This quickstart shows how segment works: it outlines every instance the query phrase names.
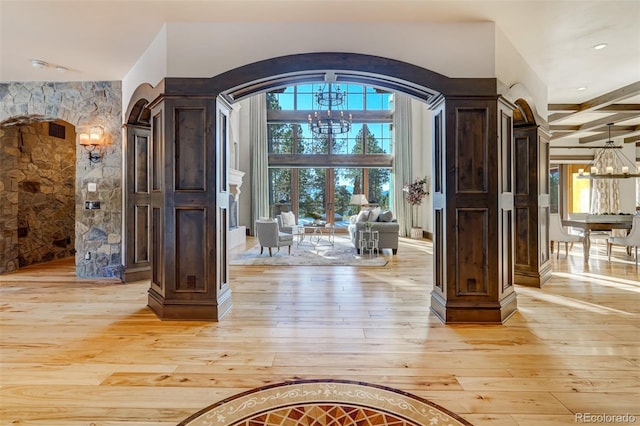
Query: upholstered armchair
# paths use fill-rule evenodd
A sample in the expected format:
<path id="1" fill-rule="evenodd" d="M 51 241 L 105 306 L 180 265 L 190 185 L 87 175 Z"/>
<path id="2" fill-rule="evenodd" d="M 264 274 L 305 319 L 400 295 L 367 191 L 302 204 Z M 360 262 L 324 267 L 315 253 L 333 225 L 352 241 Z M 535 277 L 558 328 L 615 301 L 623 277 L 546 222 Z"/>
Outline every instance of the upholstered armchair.
<path id="1" fill-rule="evenodd" d="M 553 250 L 553 243 L 558 242 L 556 258 L 559 258 L 560 252 L 560 244 L 558 243 L 565 242 L 565 253 L 567 257 L 568 255 L 569 248 L 568 245 L 570 242 L 572 247 L 574 242 L 579 242 L 583 241 L 583 237 L 578 235 L 570 234 L 564 230 L 559 214 L 555 213 L 550 214 L 549 233 L 549 237 L 551 244 L 552 252 Z"/>
<path id="2" fill-rule="evenodd" d="M 277 247 L 279 252 L 280 247 L 288 246 L 288 253 L 291 254 L 291 246 L 293 243 L 293 235 L 288 233 L 280 232 L 277 221 L 270 221 L 256 221 L 256 232 L 259 244 L 260 244 L 261 248 L 260 254 L 263 254 L 264 248 L 267 247 L 269 251 L 269 255 L 272 256 L 272 248 Z"/>
<path id="3" fill-rule="evenodd" d="M 275 217 L 278 223 L 280 231 L 291 234 L 295 233 L 293 228 L 297 225 L 297 218 L 293 212 L 283 212 Z"/>
<path id="4" fill-rule="evenodd" d="M 632 227 L 628 235 L 624 237 L 611 237 L 607 238 L 607 249 L 608 259 L 610 263 L 611 257 L 612 246 L 614 244 L 627 246 L 629 248 L 635 248 L 635 256 L 636 270 L 638 267 L 638 248 L 640 245 L 640 216 L 636 214 L 633 218 Z"/>

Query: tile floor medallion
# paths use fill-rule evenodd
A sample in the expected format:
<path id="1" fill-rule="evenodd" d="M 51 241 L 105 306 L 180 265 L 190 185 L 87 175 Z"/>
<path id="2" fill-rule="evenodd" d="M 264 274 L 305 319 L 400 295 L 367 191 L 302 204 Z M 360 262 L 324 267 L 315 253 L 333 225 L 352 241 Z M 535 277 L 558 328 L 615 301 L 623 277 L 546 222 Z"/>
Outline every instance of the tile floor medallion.
<path id="1" fill-rule="evenodd" d="M 405 392 L 382 386 L 359 382 L 336 380 L 305 380 L 278 384 L 257 388 L 228 398 L 210 406 L 185 420 L 177 426 L 299 426 L 345 426 L 349 425 L 384 426 L 421 426 L 426 425 L 467 426 L 471 424 L 455 414 L 427 400 Z"/>

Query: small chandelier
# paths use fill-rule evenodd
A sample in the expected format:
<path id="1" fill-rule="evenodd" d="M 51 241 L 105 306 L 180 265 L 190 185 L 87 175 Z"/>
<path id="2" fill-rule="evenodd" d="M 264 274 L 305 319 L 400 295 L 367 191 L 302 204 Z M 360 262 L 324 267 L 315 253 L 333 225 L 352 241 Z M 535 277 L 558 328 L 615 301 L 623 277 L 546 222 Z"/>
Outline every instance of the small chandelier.
<path id="1" fill-rule="evenodd" d="M 341 90 L 339 85 L 334 85 L 333 83 L 329 82 L 318 89 L 316 96 L 316 100 L 319 105 L 326 106 L 330 108 L 342 105 L 344 102 L 345 93 Z"/>
<path id="2" fill-rule="evenodd" d="M 316 101 L 319 105 L 327 107 L 327 111 L 316 111 L 312 114 L 308 115 L 309 126 L 311 131 L 316 134 L 323 135 L 330 135 L 347 133 L 351 130 L 352 118 L 352 114 L 345 114 L 344 111 L 336 112 L 332 108 L 342 105 L 345 99 L 345 93 L 340 89 L 339 85 L 334 84 L 336 76 L 332 73 L 326 73 L 325 78 L 326 84 L 319 89 L 316 94 Z"/>
<path id="3" fill-rule="evenodd" d="M 640 177 L 640 174 L 634 161 L 628 158 L 622 151 L 622 146 L 616 146 L 611 138 L 611 127 L 614 123 L 608 123 L 609 128 L 608 131 L 609 137 L 604 146 L 598 148 L 594 156 L 594 160 L 587 166 L 587 170 L 579 169 L 578 178 L 589 179 L 614 179 L 633 178 Z"/>

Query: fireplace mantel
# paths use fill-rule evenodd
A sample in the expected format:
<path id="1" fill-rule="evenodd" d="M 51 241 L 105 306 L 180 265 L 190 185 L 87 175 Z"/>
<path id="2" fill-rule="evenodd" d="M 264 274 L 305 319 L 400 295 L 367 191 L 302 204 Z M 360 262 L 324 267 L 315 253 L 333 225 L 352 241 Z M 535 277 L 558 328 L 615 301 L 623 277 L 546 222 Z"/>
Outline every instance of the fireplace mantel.
<path id="1" fill-rule="evenodd" d="M 229 181 L 230 191 L 237 199 L 240 193 L 240 189 L 242 185 L 245 172 L 240 171 L 235 169 L 229 169 Z"/>
<path id="2" fill-rule="evenodd" d="M 230 169 L 229 174 L 229 191 L 235 202 L 235 209 L 231 209 L 230 214 L 234 214 L 233 221 L 230 217 L 230 223 L 238 224 L 239 215 L 238 212 L 239 201 L 243 180 L 245 173 L 236 169 Z M 229 229 L 229 247 L 231 248 L 245 243 L 246 236 L 246 226 L 236 226 L 236 227 Z"/>

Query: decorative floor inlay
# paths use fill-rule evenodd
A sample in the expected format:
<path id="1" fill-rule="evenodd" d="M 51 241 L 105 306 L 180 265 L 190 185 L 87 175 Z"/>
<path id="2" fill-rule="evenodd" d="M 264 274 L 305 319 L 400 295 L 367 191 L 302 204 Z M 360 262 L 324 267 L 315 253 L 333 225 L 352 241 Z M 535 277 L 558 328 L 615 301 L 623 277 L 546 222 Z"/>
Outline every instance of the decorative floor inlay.
<path id="1" fill-rule="evenodd" d="M 341 380 L 303 380 L 272 385 L 259 388 L 236 395 L 221 401 L 195 414 L 177 426 L 371 426 L 421 426 L 425 425 L 468 426 L 472 424 L 453 413 L 427 400 L 408 393 L 387 387 L 360 382 Z"/>

